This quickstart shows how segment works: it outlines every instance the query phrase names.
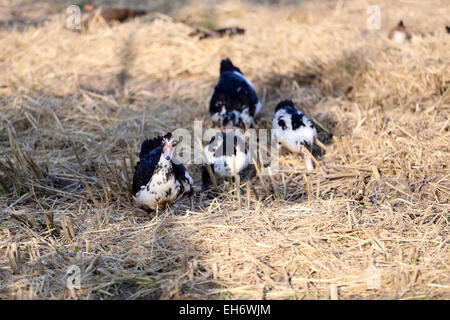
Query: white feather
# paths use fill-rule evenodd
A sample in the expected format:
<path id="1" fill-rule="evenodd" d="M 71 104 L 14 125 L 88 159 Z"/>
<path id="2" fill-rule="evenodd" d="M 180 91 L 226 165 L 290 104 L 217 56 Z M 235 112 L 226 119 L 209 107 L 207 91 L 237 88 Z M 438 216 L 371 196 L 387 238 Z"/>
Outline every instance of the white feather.
<path id="1" fill-rule="evenodd" d="M 138 203 L 146 206 L 154 210 L 158 204 L 165 202 L 174 203 L 181 195 L 182 197 L 180 182 L 176 180 L 174 175 L 172 173 L 168 181 L 166 175 L 172 160 L 166 160 L 165 157 L 161 157 L 158 163 L 160 167 L 159 171 L 152 176 L 149 182 L 145 185 L 141 186 L 141 190 L 137 192 L 133 199 Z M 192 179 L 186 170 L 185 175 L 189 182 L 190 183 L 182 182 L 186 193 L 189 192 L 192 186 Z M 167 192 L 171 189 L 170 193 Z"/>
<path id="2" fill-rule="evenodd" d="M 272 137 L 276 137 L 281 145 L 287 149 L 292 152 L 299 153 L 301 150 L 301 142 L 305 141 L 312 146 L 314 141 L 314 139 L 317 135 L 317 131 L 314 125 L 311 129 L 310 123 L 312 123 L 310 119 L 305 116 L 303 118 L 305 125 L 293 130 L 292 127 L 291 115 L 283 109 L 279 109 L 275 114 L 272 125 Z M 286 125 L 286 129 L 282 130 L 278 123 L 279 119 L 283 120 Z"/>
<path id="3" fill-rule="evenodd" d="M 395 31 L 393 35 L 393 40 L 398 43 L 402 43 L 406 41 L 406 36 L 405 32 L 401 31 Z"/>
<path id="4" fill-rule="evenodd" d="M 247 84 L 254 90 L 255 90 L 253 85 L 245 76 L 240 73 L 236 71 L 232 71 L 241 78 L 244 79 Z"/>
<path id="5" fill-rule="evenodd" d="M 218 142 L 214 141 L 214 147 L 210 144 L 205 147 L 204 150 L 203 165 L 207 161 L 210 165 L 214 164 L 214 173 L 220 177 L 232 177 L 234 174 L 233 159 L 233 155 L 224 155 L 216 156 L 215 153 L 217 148 L 222 148 L 223 141 L 222 136 L 216 136 L 217 141 Z M 236 148 L 237 152 L 236 156 L 234 161 L 236 166 L 236 172 L 237 174 L 243 170 L 248 166 L 250 159 L 250 154 L 247 150 L 247 154 L 239 149 L 241 148 Z M 227 139 L 231 139 L 228 136 Z M 227 133 L 228 135 L 231 133 Z"/>

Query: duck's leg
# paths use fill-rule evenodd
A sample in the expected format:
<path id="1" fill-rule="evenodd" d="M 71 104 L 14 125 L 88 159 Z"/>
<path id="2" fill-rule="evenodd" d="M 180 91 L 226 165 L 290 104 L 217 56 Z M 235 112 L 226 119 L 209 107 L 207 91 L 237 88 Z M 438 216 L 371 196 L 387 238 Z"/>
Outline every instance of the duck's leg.
<path id="1" fill-rule="evenodd" d="M 313 164 L 311 151 L 312 148 L 302 145 L 303 151 L 304 152 L 302 152 L 306 167 L 308 171 L 310 171 L 314 170 L 314 164 Z"/>
<path id="2" fill-rule="evenodd" d="M 308 171 L 310 171 L 314 170 L 314 167 L 311 156 L 307 155 L 305 155 L 304 158 L 306 167 Z"/>
<path id="3" fill-rule="evenodd" d="M 193 211 L 194 209 L 194 199 L 193 192 L 192 190 L 189 194 L 190 204 L 190 210 Z"/>
<path id="4" fill-rule="evenodd" d="M 209 173 L 206 167 L 207 166 L 203 166 L 202 171 L 202 183 L 204 188 L 206 188 L 210 183 L 211 185 L 211 178 Z"/>

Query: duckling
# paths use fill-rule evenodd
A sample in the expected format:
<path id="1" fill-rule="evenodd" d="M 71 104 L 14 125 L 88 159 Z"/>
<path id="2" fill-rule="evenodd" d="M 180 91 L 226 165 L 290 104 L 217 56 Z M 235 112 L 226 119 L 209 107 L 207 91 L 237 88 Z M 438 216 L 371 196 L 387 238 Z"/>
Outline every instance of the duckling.
<path id="1" fill-rule="evenodd" d="M 189 195 L 191 202 L 191 209 L 193 205 L 193 179 L 182 163 L 178 164 L 173 162 L 173 157 L 174 151 L 177 141 L 172 138 L 172 134 L 170 132 L 163 136 L 145 140 L 142 144 L 140 154 L 140 160 L 135 167 L 135 171 L 133 179 L 133 188 L 132 192 L 133 198 L 138 204 L 142 205 L 154 210 L 158 208 L 163 210 L 170 206 L 181 198 L 185 194 Z"/>
<path id="2" fill-rule="evenodd" d="M 231 125 L 251 126 L 255 119 L 255 116 L 261 111 L 261 105 L 253 85 L 243 74 L 240 69 L 233 65 L 230 59 L 221 60 L 219 82 L 215 87 L 210 102 L 210 115 L 213 122 L 225 127 Z"/>
<path id="3" fill-rule="evenodd" d="M 302 150 L 304 146 L 311 154 L 315 136 L 317 138 L 317 131 L 311 120 L 305 115 L 295 108 L 295 106 L 292 100 L 282 100 L 276 107 L 274 117 L 272 123 L 272 139 L 276 138 L 278 141 L 278 145 L 284 147 L 290 151 L 296 153 L 300 153 L 304 158 L 307 170 L 313 170 L 314 168 L 311 156 Z"/>

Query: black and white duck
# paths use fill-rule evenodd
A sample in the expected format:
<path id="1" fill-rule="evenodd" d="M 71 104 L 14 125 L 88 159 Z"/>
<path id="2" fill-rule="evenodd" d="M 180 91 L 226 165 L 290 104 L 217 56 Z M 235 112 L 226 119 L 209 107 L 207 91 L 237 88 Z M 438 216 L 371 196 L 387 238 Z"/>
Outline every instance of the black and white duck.
<path id="1" fill-rule="evenodd" d="M 212 137 L 208 145 L 204 147 L 202 180 L 204 185 L 208 185 L 211 180 L 210 176 L 206 168 L 206 162 L 210 165 L 213 174 L 221 178 L 232 178 L 234 173 L 239 174 L 248 167 L 250 160 L 250 154 L 248 149 L 245 145 L 244 140 L 230 130 L 222 130 Z"/>
<path id="2" fill-rule="evenodd" d="M 227 36 L 232 37 L 230 36 L 246 34 L 245 33 L 245 29 L 237 27 L 225 27 L 227 28 L 223 28 L 211 30 L 201 30 L 197 28 L 194 32 L 190 33 L 189 36 L 194 37 L 198 37 L 199 40 L 201 40 L 213 38 L 219 38 Z"/>
<path id="3" fill-rule="evenodd" d="M 301 154 L 305 160 L 306 168 L 309 170 L 313 170 L 314 168 L 311 156 L 302 150 L 305 148 L 311 153 L 314 142 L 314 138 L 317 137 L 317 131 L 312 121 L 304 114 L 295 108 L 295 106 L 292 100 L 282 100 L 276 107 L 272 125 L 272 138 L 276 138 L 278 140 L 278 144 L 292 152 Z"/>
<path id="4" fill-rule="evenodd" d="M 390 30 L 389 35 L 388 33 L 388 38 L 398 43 L 403 43 L 411 40 L 412 36 L 407 30 L 402 20 L 400 20 L 397 26 Z"/>
<path id="5" fill-rule="evenodd" d="M 225 127 L 236 126 L 240 125 L 244 127 L 251 126 L 254 121 L 255 116 L 261 111 L 261 105 L 253 85 L 243 74 L 240 69 L 233 65 L 230 59 L 221 60 L 219 82 L 215 87 L 210 102 L 210 115 L 213 122 Z"/>
<path id="6" fill-rule="evenodd" d="M 140 154 L 140 161 L 136 164 L 133 180 L 133 198 L 137 203 L 152 209 L 165 209 L 181 198 L 185 194 L 189 194 L 192 209 L 193 180 L 183 164 L 176 164 L 173 160 L 174 151 L 177 141 L 173 139 L 172 135 L 169 131 L 165 136 L 145 140 L 142 144 Z"/>

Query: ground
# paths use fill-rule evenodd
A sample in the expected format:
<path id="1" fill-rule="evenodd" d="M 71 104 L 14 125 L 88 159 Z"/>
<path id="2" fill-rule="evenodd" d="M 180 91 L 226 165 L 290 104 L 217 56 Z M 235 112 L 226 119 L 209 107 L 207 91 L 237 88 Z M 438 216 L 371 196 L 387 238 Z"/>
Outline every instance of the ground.
<path id="1" fill-rule="evenodd" d="M 449 238 L 450 152 L 449 126 L 450 100 L 450 35 L 444 31 L 450 12 L 448 1 L 375 1 L 380 10 L 380 29 L 368 30 L 368 1 L 245 1 L 177 1 L 168 6 L 162 2 L 128 1 L 128 5 L 141 9 L 153 9 L 147 16 L 119 25 L 93 25 L 78 32 L 66 28 L 68 2 L 16 1 L 0 0 L 0 299 L 423 299 L 450 298 Z M 131 178 L 143 139 L 180 128 L 192 129 L 195 120 L 203 121 L 204 130 L 212 126 L 208 113 L 208 101 L 218 77 L 220 59 L 229 57 L 255 85 L 263 105 L 258 128 L 269 128 L 276 104 L 282 99 L 290 99 L 317 124 L 323 153 L 314 172 L 307 172 L 300 157 L 283 152 L 279 172 L 271 176 L 258 176 L 235 185 L 225 181 L 206 192 L 196 193 L 192 212 L 187 197 L 164 212 L 150 213 L 135 206 L 130 197 Z M 194 27 L 217 27 L 235 25 L 246 28 L 246 35 L 200 41 L 189 36 Z M 389 31 L 401 19 L 413 35 L 411 42 L 397 45 L 386 38 Z M 66 285 L 71 265 L 80 269 L 80 289 L 69 290 Z M 198 165 L 187 165 L 198 188 L 202 174 Z"/>

